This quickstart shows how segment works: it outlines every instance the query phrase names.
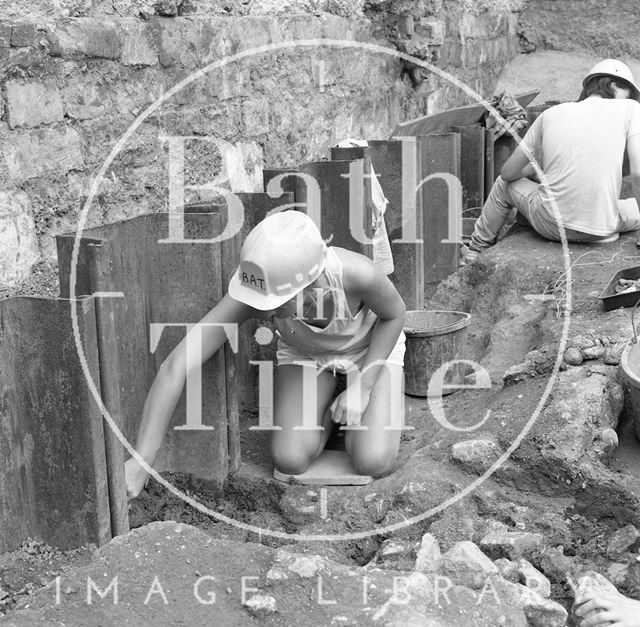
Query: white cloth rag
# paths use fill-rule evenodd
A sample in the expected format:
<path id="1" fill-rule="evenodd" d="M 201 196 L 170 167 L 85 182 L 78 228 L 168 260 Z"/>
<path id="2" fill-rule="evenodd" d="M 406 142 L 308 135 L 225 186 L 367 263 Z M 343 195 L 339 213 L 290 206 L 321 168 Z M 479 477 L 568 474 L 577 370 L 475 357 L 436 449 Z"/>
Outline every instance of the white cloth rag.
<path id="1" fill-rule="evenodd" d="M 372 166 L 371 167 L 371 186 L 373 210 L 372 217 L 372 225 L 373 235 L 372 239 L 373 253 L 373 262 L 380 267 L 383 272 L 388 275 L 394 272 L 394 264 L 390 245 L 385 223 L 384 216 L 388 202 Z M 358 139 L 348 138 L 338 143 L 336 147 L 344 148 L 353 147 L 368 147 L 367 141 Z"/>

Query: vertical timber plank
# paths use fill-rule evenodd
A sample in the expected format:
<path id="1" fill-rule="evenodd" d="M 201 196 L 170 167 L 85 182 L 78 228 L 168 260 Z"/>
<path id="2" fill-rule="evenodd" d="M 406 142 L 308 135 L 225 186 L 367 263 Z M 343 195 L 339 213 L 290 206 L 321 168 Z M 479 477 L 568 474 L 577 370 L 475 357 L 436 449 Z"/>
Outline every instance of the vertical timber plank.
<path id="1" fill-rule="evenodd" d="M 463 210 L 482 206 L 484 202 L 484 187 L 485 181 L 484 162 L 485 148 L 484 144 L 485 138 L 485 129 L 480 126 L 467 126 L 465 127 L 453 127 L 453 131 L 460 134 L 460 178 L 463 188 Z"/>
<path id="2" fill-rule="evenodd" d="M 341 247 L 372 257 L 372 245 L 358 240 L 365 240 L 371 237 L 371 220 L 365 218 L 364 193 L 356 196 L 352 203 L 350 184 L 351 171 L 350 167 L 352 163 L 357 171 L 364 172 L 364 160 L 353 160 L 349 161 L 320 161 L 305 163 L 298 168 L 303 173 L 311 176 L 318 186 L 321 221 L 320 229 L 323 237 L 328 245 Z M 309 214 L 310 190 L 304 181 L 298 179 L 296 183 L 296 202 L 307 203 L 303 210 Z M 358 211 L 362 213 L 363 218 L 361 222 L 353 218 L 354 226 L 363 232 L 354 236 L 351 223 L 351 211 Z"/>
<path id="3" fill-rule="evenodd" d="M 89 242 L 86 248 L 88 254 L 87 269 L 90 285 L 100 285 L 106 294 L 95 296 L 97 342 L 100 371 L 100 382 L 101 394 L 104 405 L 116 427 L 122 432 L 123 424 L 120 387 L 120 378 L 121 362 L 118 345 L 117 320 L 122 317 L 121 309 L 124 304 L 119 297 L 106 295 L 107 288 L 112 291 L 111 265 L 110 261 L 111 253 L 108 242 Z M 129 531 L 128 505 L 124 472 L 125 450 L 105 417 L 103 421 L 112 534 L 121 535 Z"/>
<path id="4" fill-rule="evenodd" d="M 239 340 L 238 353 L 234 355 L 230 346 L 226 345 L 227 364 L 234 364 L 237 370 L 236 387 L 232 392 L 235 400 L 234 415 L 229 418 L 229 438 L 230 472 L 238 471 L 240 464 L 240 426 L 239 417 L 240 411 L 256 414 L 259 408 L 258 392 L 259 388 L 258 366 L 250 366 L 250 361 L 270 361 L 275 364 L 276 356 L 276 339 L 269 322 L 260 320 L 249 320 L 239 330 Z M 244 208 L 244 219 L 241 229 L 232 237 L 222 242 L 222 278 L 225 292 L 231 277 L 239 264 L 241 246 L 249 232 L 271 212 L 291 207 L 295 199 L 292 192 L 284 192 L 280 197 L 272 198 L 265 193 L 236 193 Z M 270 342 L 261 345 L 256 339 L 256 333 L 262 326 L 269 330 L 263 336 L 272 338 Z M 228 220 L 226 206 L 221 206 L 221 223 L 226 224 Z M 265 174 L 265 181 L 270 180 Z"/>
<path id="5" fill-rule="evenodd" d="M 419 190 L 416 194 L 415 184 L 419 168 L 414 144 L 410 157 L 404 148 L 401 140 L 371 140 L 369 144 L 372 166 L 388 201 L 385 217 L 385 222 L 391 246 L 394 263 L 394 273 L 389 277 L 404 300 L 407 309 L 422 309 L 424 305 L 424 278 L 423 245 L 422 241 L 404 243 L 396 240 L 402 240 L 404 221 L 411 219 L 409 211 L 405 217 L 402 211 L 408 201 L 403 196 L 403 179 L 407 177 L 415 197 L 416 225 L 416 239 L 422 239 L 422 207 Z M 406 170 L 412 168 L 412 173 Z"/>
<path id="6" fill-rule="evenodd" d="M 449 234 L 449 215 L 448 210 L 450 201 L 454 203 L 454 211 L 461 213 L 461 199 L 454 193 L 453 186 L 447 185 L 445 177 L 450 175 L 459 181 L 460 161 L 460 136 L 454 133 L 444 133 L 419 136 L 418 144 L 421 155 L 422 174 L 421 178 L 422 186 L 423 230 L 425 269 L 425 292 L 432 285 L 442 280 L 457 270 L 459 261 L 459 243 L 444 243 Z"/>
<path id="7" fill-rule="evenodd" d="M 74 548 L 89 543 L 103 544 L 111 538 L 111 531 L 104 438 L 101 415 L 92 397 L 77 355 L 71 320 L 71 302 L 66 300 L 29 297 L 16 297 L 0 301 L 0 359 L 5 366 L 0 371 L 0 467 L 2 474 L 0 485 L 0 552 L 16 548 L 27 536 L 39 536 L 47 543 L 63 549 Z M 73 302 L 88 373 L 99 392 L 100 388 L 94 302 L 92 298 Z"/>
<path id="8" fill-rule="evenodd" d="M 485 176 L 483 205 L 486 200 L 490 192 L 496 177 L 495 173 L 494 152 L 494 131 L 491 129 L 485 129 L 485 140 L 484 144 L 485 148 L 484 165 Z"/>

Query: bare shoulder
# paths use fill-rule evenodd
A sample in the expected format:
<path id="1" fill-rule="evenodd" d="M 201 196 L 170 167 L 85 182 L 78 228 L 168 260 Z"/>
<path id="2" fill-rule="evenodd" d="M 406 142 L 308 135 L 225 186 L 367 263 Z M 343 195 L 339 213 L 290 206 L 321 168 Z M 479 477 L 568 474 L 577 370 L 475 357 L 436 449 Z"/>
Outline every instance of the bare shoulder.
<path id="1" fill-rule="evenodd" d="M 358 291 L 365 290 L 374 286 L 379 282 L 386 278 L 369 258 L 359 253 L 338 247 L 333 248 L 342 264 L 343 270 L 343 284 L 346 291 Z"/>

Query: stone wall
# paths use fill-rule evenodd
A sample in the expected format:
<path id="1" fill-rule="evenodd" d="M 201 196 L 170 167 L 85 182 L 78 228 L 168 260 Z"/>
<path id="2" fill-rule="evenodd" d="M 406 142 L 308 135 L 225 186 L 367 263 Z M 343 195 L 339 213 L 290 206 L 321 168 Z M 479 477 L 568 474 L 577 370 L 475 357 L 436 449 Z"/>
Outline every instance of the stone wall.
<path id="1" fill-rule="evenodd" d="M 210 184 L 210 189 L 189 189 L 186 200 L 207 199 L 225 189 L 254 192 L 260 185 L 263 166 L 280 167 L 326 156 L 329 145 L 350 135 L 372 139 L 388 137 L 397 122 L 470 101 L 470 97 L 438 76 L 418 70 L 395 56 L 351 47 L 302 47 L 291 43 L 298 39 L 329 39 L 363 42 L 419 56 L 462 79 L 483 96 L 491 95 L 499 71 L 517 52 L 517 23 L 523 0 L 485 0 L 478 2 L 446 0 L 300 0 L 255 2 L 208 0 L 163 1 L 35 0 L 27 12 L 17 1 L 0 1 L 0 191 L 0 295 L 16 294 L 38 264 L 55 264 L 55 234 L 74 229 L 94 179 L 109 154 L 133 123 L 139 126 L 121 145 L 97 192 L 86 222 L 87 227 L 148 212 L 168 210 L 169 136 L 188 136 L 184 143 L 185 185 Z M 280 47 L 227 63 L 192 76 L 197 70 L 254 47 L 271 45 Z M 147 110 L 163 96 L 164 100 L 150 115 Z M 178 91 L 175 85 L 192 80 Z"/>
<path id="2" fill-rule="evenodd" d="M 521 34 L 530 50 L 535 46 L 539 49 L 566 51 L 588 51 L 600 57 L 640 57 L 640 41 L 638 34 L 640 27 L 640 7 L 636 0 L 529 0 L 521 21 Z"/>

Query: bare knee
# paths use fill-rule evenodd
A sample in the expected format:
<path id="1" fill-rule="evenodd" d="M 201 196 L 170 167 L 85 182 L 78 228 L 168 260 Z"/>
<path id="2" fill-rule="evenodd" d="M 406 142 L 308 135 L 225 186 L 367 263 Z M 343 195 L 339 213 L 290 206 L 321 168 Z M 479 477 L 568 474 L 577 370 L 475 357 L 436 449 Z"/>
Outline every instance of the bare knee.
<path id="1" fill-rule="evenodd" d="M 286 449 L 279 447 L 272 447 L 272 453 L 273 463 L 277 470 L 285 474 L 295 475 L 304 473 L 308 468 L 312 460 L 310 456 L 301 451 L 293 449 Z"/>
<path id="2" fill-rule="evenodd" d="M 391 469 L 397 456 L 397 449 L 388 447 L 371 447 L 367 448 L 360 446 L 355 446 L 351 454 L 352 462 L 356 471 L 362 475 L 367 475 L 376 477 L 388 473 Z"/>

